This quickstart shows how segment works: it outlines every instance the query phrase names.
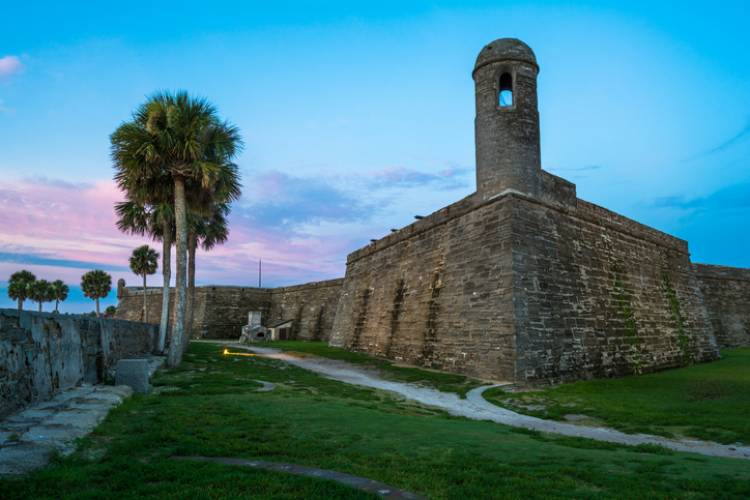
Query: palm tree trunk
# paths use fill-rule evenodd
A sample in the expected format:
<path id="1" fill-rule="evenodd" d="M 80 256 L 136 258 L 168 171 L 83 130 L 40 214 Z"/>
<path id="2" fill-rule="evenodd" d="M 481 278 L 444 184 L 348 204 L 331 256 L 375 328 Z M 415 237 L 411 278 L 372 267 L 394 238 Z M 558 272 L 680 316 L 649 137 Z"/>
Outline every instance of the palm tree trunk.
<path id="1" fill-rule="evenodd" d="M 165 221 L 163 227 L 163 234 L 162 239 L 163 245 L 162 256 L 163 260 L 162 265 L 163 283 L 161 316 L 157 349 L 158 354 L 164 352 L 169 321 L 170 297 L 171 265 L 172 227 L 171 222 Z"/>
<path id="2" fill-rule="evenodd" d="M 143 275 L 143 322 L 148 322 L 147 309 L 147 294 L 146 296 L 147 288 L 147 280 L 145 272 Z"/>
<path id="3" fill-rule="evenodd" d="M 186 285 L 187 229 L 187 221 L 184 178 L 175 175 L 175 184 L 174 188 L 175 202 L 176 253 L 176 291 L 175 320 L 167 361 L 168 366 L 173 367 L 179 365 L 183 352 L 183 344 L 185 340 Z"/>
<path id="4" fill-rule="evenodd" d="M 99 299 L 98 296 L 95 300 L 96 308 L 96 313 L 97 317 L 100 317 L 100 310 L 99 303 Z"/>
<path id="5" fill-rule="evenodd" d="M 39 301 L 38 304 L 38 312 L 42 312 L 42 301 Z"/>
<path id="6" fill-rule="evenodd" d="M 186 336 L 188 339 L 192 337 L 194 296 L 195 292 L 195 262 L 197 246 L 197 235 L 192 231 L 188 236 L 188 289 L 186 309 Z M 187 341 L 183 347 L 187 348 Z"/>
<path id="7" fill-rule="evenodd" d="M 55 309 L 55 313 L 57 313 L 60 311 L 58 310 L 59 304 L 59 299 L 56 299 Z"/>
<path id="8" fill-rule="evenodd" d="M 19 298 L 18 301 L 18 308 L 19 314 L 23 309 L 23 299 Z"/>

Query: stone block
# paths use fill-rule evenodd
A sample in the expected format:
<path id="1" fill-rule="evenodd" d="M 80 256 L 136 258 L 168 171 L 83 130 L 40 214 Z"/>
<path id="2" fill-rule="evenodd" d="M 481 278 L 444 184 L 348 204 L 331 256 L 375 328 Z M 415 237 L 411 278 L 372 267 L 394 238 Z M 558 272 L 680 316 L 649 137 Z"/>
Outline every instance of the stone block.
<path id="1" fill-rule="evenodd" d="M 116 385 L 126 385 L 132 388 L 135 393 L 147 393 L 151 391 L 150 378 L 150 369 L 148 359 L 121 359 L 116 366 L 116 376 L 115 381 Z"/>

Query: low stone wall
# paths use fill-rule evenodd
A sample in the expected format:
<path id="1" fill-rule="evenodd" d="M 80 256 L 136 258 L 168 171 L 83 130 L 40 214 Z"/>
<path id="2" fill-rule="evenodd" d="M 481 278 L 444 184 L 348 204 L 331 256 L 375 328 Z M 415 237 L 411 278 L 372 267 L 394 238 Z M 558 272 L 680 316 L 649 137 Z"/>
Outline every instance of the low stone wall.
<path id="1" fill-rule="evenodd" d="M 249 311 L 261 311 L 263 326 L 272 321 L 291 318 L 294 322 L 292 338 L 327 340 L 331 330 L 343 279 L 337 279 L 280 288 L 268 288 L 225 286 L 202 286 L 195 289 L 192 337 L 218 339 L 239 338 L 242 326 L 246 324 Z M 118 292 L 117 318 L 138 321 L 142 318 L 143 290 L 138 287 L 122 287 Z M 158 324 L 160 320 L 162 300 L 162 288 L 148 288 L 146 292 L 148 304 L 148 323 Z M 170 292 L 173 315 L 174 307 L 174 288 Z"/>
<path id="2" fill-rule="evenodd" d="M 119 359 L 152 353 L 158 328 L 148 324 L 78 315 L 64 315 L 24 311 L 20 313 L 12 309 L 0 309 L 0 418 L 28 404 L 51 398 L 55 393 L 83 382 L 95 384 L 104 381 Z"/>
<path id="3" fill-rule="evenodd" d="M 695 264 L 694 268 L 706 304 L 717 341 L 721 347 L 750 347 L 750 269 L 700 264 Z"/>

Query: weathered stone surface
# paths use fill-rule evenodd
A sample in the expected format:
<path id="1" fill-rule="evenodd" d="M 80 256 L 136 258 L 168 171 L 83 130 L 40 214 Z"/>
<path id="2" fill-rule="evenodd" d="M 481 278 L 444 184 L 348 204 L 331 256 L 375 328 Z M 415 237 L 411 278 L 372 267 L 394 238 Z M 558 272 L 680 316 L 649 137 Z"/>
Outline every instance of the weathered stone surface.
<path id="1" fill-rule="evenodd" d="M 61 390 L 78 385 L 82 382 L 97 383 L 108 379 L 118 359 L 152 352 L 156 330 L 154 326 L 140 323 L 78 315 L 65 315 L 33 312 L 2 309 L 0 313 L 0 418 L 27 404 L 46 400 Z"/>
<path id="2" fill-rule="evenodd" d="M 68 389 L 43 403 L 39 403 L 12 415 L 0 422 L 0 475 L 20 474 L 46 465 L 52 452 L 58 452 L 65 455 L 75 450 L 75 441 L 87 434 L 105 418 L 110 409 L 132 394 L 132 390 L 125 386 L 93 386 L 84 384 L 77 387 Z"/>
<path id="3" fill-rule="evenodd" d="M 150 380 L 150 367 L 147 359 L 121 359 L 116 366 L 116 376 L 115 381 L 116 385 L 123 385 L 131 387 L 134 392 L 142 394 L 148 393 L 151 389 Z"/>
<path id="4" fill-rule="evenodd" d="M 750 347 L 750 269 L 740 269 L 722 266 L 696 264 L 694 268 L 709 314 L 710 319 L 718 342 L 721 347 Z"/>

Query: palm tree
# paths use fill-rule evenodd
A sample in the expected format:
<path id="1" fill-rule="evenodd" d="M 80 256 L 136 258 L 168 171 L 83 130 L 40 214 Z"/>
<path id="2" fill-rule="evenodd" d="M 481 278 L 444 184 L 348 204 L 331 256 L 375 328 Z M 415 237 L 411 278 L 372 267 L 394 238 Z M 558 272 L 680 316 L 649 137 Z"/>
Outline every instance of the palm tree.
<path id="1" fill-rule="evenodd" d="M 194 309 L 196 253 L 199 244 L 204 250 L 208 251 L 219 244 L 223 244 L 228 238 L 228 229 L 226 216 L 229 212 L 229 205 L 225 203 L 219 203 L 211 206 L 209 216 L 191 213 L 189 219 L 188 252 L 188 292 L 186 314 L 186 332 L 192 333 Z"/>
<path id="2" fill-rule="evenodd" d="M 96 315 L 100 317 L 99 299 L 106 297 L 111 290 L 112 277 L 109 274 L 101 270 L 93 270 L 84 274 L 81 279 L 81 287 L 85 296 L 95 300 L 96 306 Z"/>
<path id="3" fill-rule="evenodd" d="M 155 273 L 157 269 L 157 263 L 159 254 L 147 245 L 143 245 L 133 250 L 129 261 L 130 267 L 133 273 L 143 278 L 143 315 L 142 317 L 144 322 L 148 322 L 147 309 L 147 276 Z"/>
<path id="4" fill-rule="evenodd" d="M 42 313 L 43 307 L 43 303 L 52 300 L 52 284 L 46 280 L 42 279 L 43 280 L 37 280 L 30 284 L 29 289 L 29 298 L 38 303 L 38 311 Z"/>
<path id="5" fill-rule="evenodd" d="M 25 270 L 21 270 L 12 274 L 9 280 L 8 289 L 8 294 L 11 299 L 17 300 L 19 312 L 23 310 L 23 304 L 26 299 L 29 298 L 30 286 L 36 279 L 35 275 L 29 271 Z"/>
<path id="6" fill-rule="evenodd" d="M 163 278 L 162 293 L 162 304 L 159 334 L 156 351 L 162 353 L 165 348 L 169 319 L 171 268 L 171 249 L 174 238 L 174 218 L 170 201 L 147 205 L 133 201 L 117 202 L 114 208 L 118 217 L 117 225 L 119 230 L 132 234 L 149 236 L 153 239 L 162 241 L 162 274 Z M 120 169 L 115 177 L 119 186 L 127 193 L 148 191 L 139 181 L 127 175 L 128 169 Z M 151 192 L 163 190 L 164 183 L 160 187 L 152 188 Z M 157 199 L 159 195 L 151 196 L 151 199 Z M 170 196 L 163 195 L 163 198 L 169 200 Z"/>
<path id="7" fill-rule="evenodd" d="M 112 135 L 112 155 L 119 173 L 126 179 L 126 194 L 130 200 L 145 204 L 152 203 L 154 194 L 144 187 L 167 175 L 173 188 L 177 267 L 176 282 L 175 320 L 167 361 L 169 366 L 176 366 L 181 360 L 185 335 L 185 322 L 187 283 L 187 220 L 188 198 L 186 187 L 197 187 L 198 191 L 189 193 L 191 198 L 200 198 L 200 191 L 214 193 L 222 175 L 230 171 L 236 174 L 236 166 L 230 162 L 242 146 L 237 128 L 219 119 L 215 108 L 203 99 L 190 97 L 186 92 L 155 94 L 133 114 L 133 121 L 122 124 Z M 163 202 L 163 189 L 157 189 L 158 196 Z M 231 202 L 237 197 L 228 197 L 219 201 Z"/>
<path id="8" fill-rule="evenodd" d="M 69 287 L 61 280 L 54 280 L 51 284 L 53 299 L 55 302 L 55 313 L 59 312 L 59 303 L 66 300 L 68 296 L 69 292 Z"/>

